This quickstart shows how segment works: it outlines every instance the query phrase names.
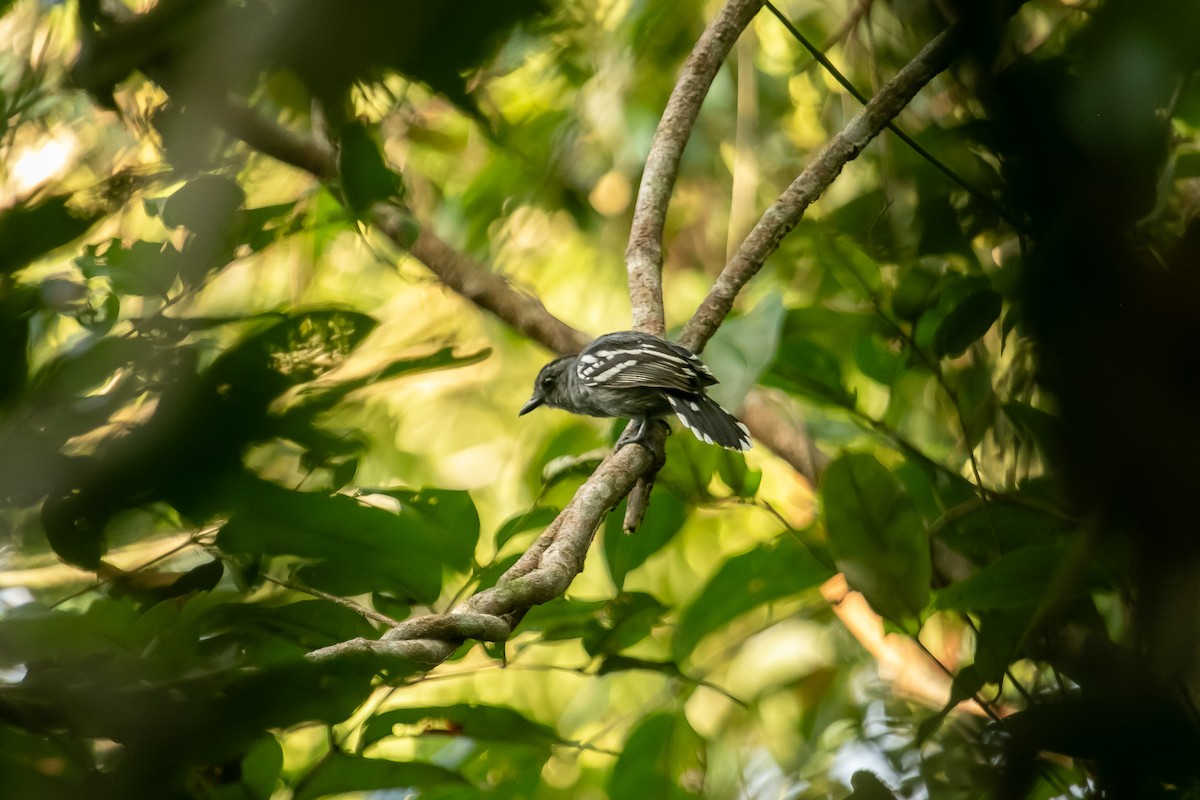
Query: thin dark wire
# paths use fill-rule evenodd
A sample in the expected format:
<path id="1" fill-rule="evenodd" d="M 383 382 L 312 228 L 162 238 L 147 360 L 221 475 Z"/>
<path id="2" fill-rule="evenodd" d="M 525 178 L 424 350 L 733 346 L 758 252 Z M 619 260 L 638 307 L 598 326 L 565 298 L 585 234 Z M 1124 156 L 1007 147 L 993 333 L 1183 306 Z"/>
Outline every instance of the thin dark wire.
<path id="1" fill-rule="evenodd" d="M 890 122 L 885 126 L 915 152 L 940 172 L 971 195 L 977 198 L 1020 233 L 1027 233 L 1023 224 L 1016 217 L 990 196 L 956 173 L 896 125 Z M 847 92 L 865 106 L 869 99 L 852 84 L 832 63 L 823 52 L 808 40 L 775 5 L 768 0 L 765 5 L 787 30 L 838 83 L 845 88 Z"/>

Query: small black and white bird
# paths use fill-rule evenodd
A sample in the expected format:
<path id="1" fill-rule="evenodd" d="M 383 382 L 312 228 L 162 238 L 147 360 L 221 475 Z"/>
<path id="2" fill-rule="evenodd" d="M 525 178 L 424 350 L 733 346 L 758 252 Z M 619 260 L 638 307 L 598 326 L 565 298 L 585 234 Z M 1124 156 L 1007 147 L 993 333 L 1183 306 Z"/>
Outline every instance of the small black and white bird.
<path id="1" fill-rule="evenodd" d="M 536 379 L 532 396 L 518 414 L 523 415 L 543 405 L 589 416 L 628 418 L 640 424 L 631 436 L 623 436 L 618 445 L 642 441 L 651 420 L 665 417 L 672 413 L 700 440 L 734 450 L 748 450 L 751 444 L 747 427 L 705 394 L 705 387 L 718 383 L 709 368 L 686 348 L 645 333 L 625 331 L 606 334 L 595 339 L 578 354 L 560 357 L 542 368 Z"/>

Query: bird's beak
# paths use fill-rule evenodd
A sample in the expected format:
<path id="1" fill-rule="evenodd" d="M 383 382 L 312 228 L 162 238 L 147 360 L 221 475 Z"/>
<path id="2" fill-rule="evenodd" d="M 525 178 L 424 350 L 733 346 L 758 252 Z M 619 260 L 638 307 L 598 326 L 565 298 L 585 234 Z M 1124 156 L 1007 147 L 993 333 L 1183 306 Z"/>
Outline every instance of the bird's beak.
<path id="1" fill-rule="evenodd" d="M 518 416 L 524 415 L 537 408 L 545 403 L 545 397 L 540 392 L 536 391 L 526 404 L 522 407 L 518 413 Z"/>

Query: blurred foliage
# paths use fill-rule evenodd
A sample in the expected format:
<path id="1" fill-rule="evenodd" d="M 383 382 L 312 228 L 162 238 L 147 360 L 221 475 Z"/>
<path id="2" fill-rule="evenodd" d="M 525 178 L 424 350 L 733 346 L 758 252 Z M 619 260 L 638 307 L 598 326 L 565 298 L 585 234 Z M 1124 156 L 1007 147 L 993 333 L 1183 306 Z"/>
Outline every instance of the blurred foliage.
<path id="1" fill-rule="evenodd" d="M 530 610 L 505 645 L 465 645 L 428 676 L 393 674 L 363 660 L 314 665 L 304 654 L 452 604 L 497 580 L 568 501 L 620 427 L 548 412 L 515 419 L 544 352 L 446 291 L 365 221 L 380 202 L 435 231 L 579 328 L 599 332 L 628 326 L 622 256 L 641 166 L 675 75 L 716 6 L 712 2 L 246 2 L 163 0 L 150 4 L 0 2 L 0 754 L 0 796 L 16 798 L 587 798 L 1200 797 L 1200 540 L 1195 535 L 1197 342 L 1200 8 L 1166 1 L 780 4 L 779 9 L 869 95 L 942 27 L 951 6 L 969 33 L 965 54 L 900 116 L 901 124 L 940 164 L 886 136 L 863 151 L 783 242 L 703 355 L 722 381 L 713 394 L 733 408 L 758 385 L 831 456 L 818 495 L 761 444 L 744 456 L 674 434 L 643 528 L 629 537 L 613 513 L 569 594 Z M 746 227 L 858 108 L 765 11 L 714 84 L 687 150 L 667 222 L 668 323 L 682 324 Z M 317 143 L 318 167 L 272 159 L 304 141 Z M 874 610 L 855 620 L 853 596 L 838 602 L 839 572 Z"/>

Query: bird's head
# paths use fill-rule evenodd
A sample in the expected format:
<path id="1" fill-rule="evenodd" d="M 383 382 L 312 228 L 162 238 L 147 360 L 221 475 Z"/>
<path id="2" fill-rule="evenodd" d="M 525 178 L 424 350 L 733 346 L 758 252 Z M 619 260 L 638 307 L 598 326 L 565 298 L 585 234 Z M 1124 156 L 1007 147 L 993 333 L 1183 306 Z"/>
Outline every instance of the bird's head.
<path id="1" fill-rule="evenodd" d="M 542 368 L 535 380 L 532 396 L 520 410 L 518 416 L 523 415 L 542 405 L 559 406 L 557 400 L 565 388 L 567 378 L 566 373 L 574 361 L 575 356 L 563 356 L 549 363 Z"/>

